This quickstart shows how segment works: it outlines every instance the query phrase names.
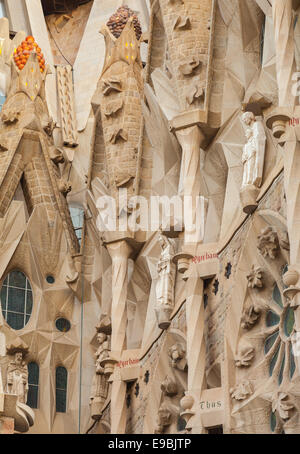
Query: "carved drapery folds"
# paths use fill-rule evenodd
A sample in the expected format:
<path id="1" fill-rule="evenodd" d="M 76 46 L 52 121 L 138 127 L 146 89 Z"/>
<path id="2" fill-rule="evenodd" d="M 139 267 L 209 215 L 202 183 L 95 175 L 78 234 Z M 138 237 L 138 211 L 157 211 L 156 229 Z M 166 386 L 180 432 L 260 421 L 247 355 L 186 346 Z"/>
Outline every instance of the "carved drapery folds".
<path id="1" fill-rule="evenodd" d="M 158 279 L 156 286 L 156 304 L 155 309 L 158 322 L 158 326 L 162 329 L 167 329 L 170 324 L 170 316 L 174 306 L 174 292 L 176 271 L 176 267 L 172 261 L 175 251 L 172 241 L 160 233 L 159 240 L 161 248 L 161 254 L 157 265 Z"/>
<path id="2" fill-rule="evenodd" d="M 105 374 L 105 359 L 109 358 L 110 348 L 110 344 L 111 324 L 110 320 L 106 315 L 100 322 L 96 327 L 97 333 L 97 341 L 99 346 L 95 354 L 96 359 L 95 364 L 96 368 L 94 377 L 93 378 L 91 394 L 90 400 L 91 410 L 91 417 L 96 420 L 101 418 L 103 406 L 107 398 L 108 394 L 108 387 L 109 387 L 107 374 Z"/>
<path id="3" fill-rule="evenodd" d="M 2 417 L 12 420 L 11 433 L 15 431 L 23 433 L 28 431 L 30 427 L 34 424 L 35 418 L 34 412 L 27 404 L 27 399 L 29 387 L 28 380 L 28 369 L 26 357 L 28 353 L 28 347 L 20 338 L 16 338 L 14 341 L 6 346 L 6 350 L 7 354 L 10 358 L 6 371 L 6 384 L 4 387 L 2 380 L 4 378 L 0 371 L 0 433 L 8 433 L 6 432 L 1 432 Z"/>
<path id="4" fill-rule="evenodd" d="M 253 212 L 257 206 L 256 199 L 260 185 L 261 187 L 263 173 L 265 154 L 266 140 L 266 136 L 262 122 L 260 119 L 256 118 L 252 112 L 245 112 L 242 117 L 242 121 L 245 126 L 245 133 L 247 141 L 243 149 L 242 159 L 243 169 L 243 179 L 240 194 L 244 212 L 249 213 Z"/>
<path id="5" fill-rule="evenodd" d="M 14 357 L 9 363 L 7 370 L 6 389 L 6 394 L 13 394 L 18 396 L 18 402 L 26 404 L 28 391 L 28 370 L 27 363 L 23 360 L 28 352 L 28 347 L 23 343 L 19 343 L 17 344 L 11 344 L 7 346 L 7 355 L 13 355 Z"/>

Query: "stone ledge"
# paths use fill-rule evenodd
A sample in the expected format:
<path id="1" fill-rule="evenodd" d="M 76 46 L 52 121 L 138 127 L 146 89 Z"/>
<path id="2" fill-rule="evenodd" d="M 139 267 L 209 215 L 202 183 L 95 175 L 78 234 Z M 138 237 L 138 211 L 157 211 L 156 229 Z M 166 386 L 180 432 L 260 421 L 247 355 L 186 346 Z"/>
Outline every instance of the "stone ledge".
<path id="1" fill-rule="evenodd" d="M 195 110 L 186 111 L 180 114 L 175 117 L 169 122 L 170 128 L 171 131 L 175 131 L 186 128 L 191 127 L 195 125 L 200 125 L 198 126 L 204 125 L 207 123 L 207 119 L 208 117 L 207 112 L 199 109 L 193 109 Z"/>

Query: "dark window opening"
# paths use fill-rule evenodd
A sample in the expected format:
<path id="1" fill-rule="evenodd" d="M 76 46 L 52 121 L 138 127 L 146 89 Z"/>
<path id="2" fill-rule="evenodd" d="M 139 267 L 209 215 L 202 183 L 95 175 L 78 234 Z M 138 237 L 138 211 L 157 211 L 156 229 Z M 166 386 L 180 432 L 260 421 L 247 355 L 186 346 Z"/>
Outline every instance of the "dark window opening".
<path id="1" fill-rule="evenodd" d="M 62 332 L 67 332 L 71 329 L 71 325 L 69 321 L 67 319 L 63 318 L 60 318 L 56 320 L 55 324 L 57 329 Z"/>
<path id="2" fill-rule="evenodd" d="M 53 284 L 55 282 L 55 278 L 51 275 L 49 275 L 46 277 L 46 281 L 50 284 Z"/>
<path id="3" fill-rule="evenodd" d="M 29 388 L 28 390 L 27 405 L 32 408 L 34 409 L 38 408 L 38 402 L 39 380 L 39 367 L 37 363 L 33 362 L 32 362 L 28 364 L 28 384 Z"/>
<path id="4" fill-rule="evenodd" d="M 56 412 L 63 413 L 67 412 L 66 411 L 67 405 L 67 383 L 68 373 L 65 367 L 60 366 L 56 368 Z"/>
<path id="5" fill-rule="evenodd" d="M 219 434 L 223 434 L 223 426 L 221 425 L 219 426 L 213 427 L 208 429 L 208 434 L 213 434 L 211 435 Z"/>

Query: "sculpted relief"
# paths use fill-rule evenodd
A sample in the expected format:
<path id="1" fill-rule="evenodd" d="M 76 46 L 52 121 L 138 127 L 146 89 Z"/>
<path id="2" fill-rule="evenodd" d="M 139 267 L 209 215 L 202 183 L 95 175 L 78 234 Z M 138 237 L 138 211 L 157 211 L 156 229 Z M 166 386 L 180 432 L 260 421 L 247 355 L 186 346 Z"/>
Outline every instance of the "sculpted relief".
<path id="1" fill-rule="evenodd" d="M 243 177 L 241 189 L 241 197 L 243 208 L 246 213 L 250 213 L 257 207 L 256 199 L 260 185 L 261 187 L 263 173 L 266 142 L 266 136 L 262 122 L 260 119 L 256 118 L 252 112 L 245 112 L 242 116 L 242 122 L 245 128 L 245 134 L 247 141 L 243 149 L 242 159 L 243 169 Z"/>
<path id="2" fill-rule="evenodd" d="M 166 329 L 170 324 L 170 316 L 174 306 L 174 289 L 175 283 L 176 267 L 172 260 L 175 253 L 174 246 L 171 240 L 161 234 L 159 236 L 159 241 L 161 248 L 161 254 L 157 265 L 158 279 L 156 286 L 156 305 L 155 309 L 159 327 L 162 329 Z"/>
<path id="3" fill-rule="evenodd" d="M 107 376 L 105 374 L 105 370 L 102 361 L 109 357 L 110 347 L 110 337 L 108 334 L 111 329 L 110 325 L 105 325 L 107 324 L 99 322 L 101 323 L 96 327 L 97 331 L 97 336 L 98 348 L 95 354 L 96 361 L 95 362 L 96 369 L 95 370 L 95 374 L 93 378 L 90 401 L 91 409 L 91 414 L 92 418 L 97 420 L 101 418 L 103 406 L 108 394 L 108 389 L 109 385 Z"/>
<path id="4" fill-rule="evenodd" d="M 27 399 L 28 389 L 28 369 L 27 365 L 23 359 L 23 352 L 15 352 L 14 358 L 8 365 L 7 373 L 7 377 L 6 392 L 9 394 L 13 394 L 18 396 L 18 401 L 22 403 L 26 403 Z"/>
<path id="5" fill-rule="evenodd" d="M 28 369 L 27 364 L 24 359 L 28 351 L 27 345 L 22 342 L 16 341 L 16 342 L 7 346 L 7 354 L 14 357 L 9 363 L 6 374 L 6 386 L 5 393 L 9 394 L 18 395 L 18 402 L 26 404 L 27 400 L 28 390 Z"/>

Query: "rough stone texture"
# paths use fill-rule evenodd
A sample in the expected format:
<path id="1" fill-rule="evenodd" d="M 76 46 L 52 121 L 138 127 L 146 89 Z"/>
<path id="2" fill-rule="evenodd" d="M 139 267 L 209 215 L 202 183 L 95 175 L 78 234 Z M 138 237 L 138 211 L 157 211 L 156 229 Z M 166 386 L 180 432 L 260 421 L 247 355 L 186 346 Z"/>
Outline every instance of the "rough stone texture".
<path id="1" fill-rule="evenodd" d="M 14 432 L 14 419 L 12 418 L 0 417 L 0 434 L 13 434 Z"/>
<path id="2" fill-rule="evenodd" d="M 38 0 L 18 2 L 7 1 L 11 24 L 23 24 L 41 46 L 52 71 L 41 73 L 35 55 L 30 56 L 22 72 L 13 64 L 13 50 L 25 37 L 21 31 L 12 41 L 7 20 L 0 19 L 0 90 L 6 97 L 0 115 L 0 304 L 5 309 L 3 285 L 8 274 L 18 269 L 27 276 L 33 295 L 32 311 L 19 331 L 10 326 L 6 311 L 0 311 L 0 432 L 17 430 L 33 433 L 153 434 L 258 433 L 300 433 L 299 362 L 294 343 L 300 329 L 299 295 L 300 289 L 300 179 L 300 112 L 298 95 L 294 97 L 295 107 L 283 105 L 283 95 L 292 81 L 293 63 L 299 64 L 299 23 L 292 22 L 299 11 L 299 2 L 252 0 L 131 0 L 127 3 L 142 25 L 142 36 L 134 18 L 116 23 L 120 0 L 95 0 L 75 9 L 72 19 L 57 15 L 45 19 Z M 155 220 L 144 203 L 154 197 L 202 196 L 199 217 L 202 225 L 196 242 L 189 241 L 187 213 L 170 216 L 171 233 L 162 223 L 163 209 L 158 223 L 143 230 L 102 231 L 100 198 L 111 194 L 116 202 L 123 187 L 131 194 L 145 197 L 140 207 L 122 205 L 122 220 L 133 220 L 135 215 Z M 11 360 L 6 346 L 13 343 L 28 345 L 27 361 L 39 364 L 38 408 L 34 410 L 34 425 L 29 412 L 20 422 L 15 396 L 7 394 L 7 370 Z M 155 312 L 160 286 L 168 283 L 167 266 L 177 267 L 167 324 L 159 324 Z M 56 366 L 64 366 L 68 371 L 66 412 L 56 411 Z M 259 183 L 245 194 L 242 190 L 246 148 L 251 168 L 259 173 Z M 97 328 L 101 322 L 109 337 L 96 366 L 94 356 L 98 349 Z M 159 239 L 163 235 L 171 237 L 175 249 L 163 264 Z M 107 378 L 98 379 L 98 405 L 90 406 L 97 366 Z M 70 321 L 71 329 L 60 331 L 55 322 L 62 317 Z M 248 118 L 260 125 L 261 134 L 253 134 Z M 173 230 L 182 217 L 185 231 Z M 259 164 L 256 157 L 260 145 L 264 150 Z M 9 305 L 19 302 L 8 293 Z M 55 70 L 55 62 L 63 66 Z"/>

